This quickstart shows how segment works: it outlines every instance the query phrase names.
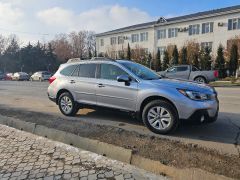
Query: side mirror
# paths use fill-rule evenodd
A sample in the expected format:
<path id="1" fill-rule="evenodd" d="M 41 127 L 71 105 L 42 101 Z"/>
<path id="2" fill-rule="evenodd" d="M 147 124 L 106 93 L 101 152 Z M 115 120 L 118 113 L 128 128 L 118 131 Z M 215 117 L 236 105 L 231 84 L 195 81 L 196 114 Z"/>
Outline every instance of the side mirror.
<path id="1" fill-rule="evenodd" d="M 125 82 L 125 85 L 130 85 L 131 78 L 127 75 L 121 75 L 117 77 L 117 81 L 120 82 Z"/>

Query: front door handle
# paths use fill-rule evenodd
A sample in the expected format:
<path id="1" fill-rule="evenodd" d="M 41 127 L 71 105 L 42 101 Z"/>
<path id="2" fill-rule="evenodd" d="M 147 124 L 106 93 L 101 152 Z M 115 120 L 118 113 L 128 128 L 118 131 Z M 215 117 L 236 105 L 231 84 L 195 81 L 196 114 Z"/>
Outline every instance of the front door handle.
<path id="1" fill-rule="evenodd" d="M 70 80 L 71 85 L 72 84 L 76 82 L 74 80 Z"/>
<path id="2" fill-rule="evenodd" d="M 103 84 L 98 84 L 99 89 L 100 88 L 105 87 Z"/>

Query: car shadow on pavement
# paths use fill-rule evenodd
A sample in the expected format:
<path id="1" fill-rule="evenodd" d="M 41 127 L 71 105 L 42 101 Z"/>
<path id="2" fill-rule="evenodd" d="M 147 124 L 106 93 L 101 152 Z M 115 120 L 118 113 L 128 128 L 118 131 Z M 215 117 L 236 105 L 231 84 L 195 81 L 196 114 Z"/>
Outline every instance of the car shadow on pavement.
<path id="1" fill-rule="evenodd" d="M 174 137 L 181 137 L 190 139 L 194 139 L 208 141 L 225 143 L 232 144 L 236 143 L 236 137 L 240 130 L 240 114 L 226 113 L 220 113 L 217 121 L 213 123 L 207 124 L 196 124 L 188 122 L 181 123 L 178 129 L 172 134 L 168 135 Z M 113 121 L 115 122 L 124 129 L 125 126 L 131 125 L 144 126 L 144 124 L 131 116 L 132 115 L 122 112 L 114 111 L 112 110 L 98 109 L 96 110 L 90 110 L 89 112 L 85 113 L 80 112 L 76 117 L 83 118 L 90 121 L 89 122 L 93 121 L 93 119 L 97 119 L 97 121 Z M 143 128 L 134 129 L 140 134 Z M 150 130 L 148 134 L 152 135 Z M 146 134 L 146 131 L 143 132 Z M 163 135 L 159 135 L 160 137 Z"/>
<path id="2" fill-rule="evenodd" d="M 98 108 L 96 109 L 86 109 L 80 110 L 80 112 L 75 116 L 78 117 L 86 119 L 90 119 L 91 122 L 94 119 L 105 121 L 112 121 L 117 122 L 121 125 L 119 126 L 124 126 L 125 124 L 142 125 L 144 123 L 138 120 L 129 113 L 107 109 L 102 108 Z"/>

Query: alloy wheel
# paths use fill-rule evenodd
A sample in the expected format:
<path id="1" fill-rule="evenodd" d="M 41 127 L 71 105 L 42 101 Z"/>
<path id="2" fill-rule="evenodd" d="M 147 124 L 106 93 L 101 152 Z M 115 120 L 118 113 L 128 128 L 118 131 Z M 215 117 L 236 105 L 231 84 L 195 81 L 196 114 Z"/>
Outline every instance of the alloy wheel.
<path id="1" fill-rule="evenodd" d="M 163 130 L 169 127 L 172 122 L 172 118 L 168 110 L 165 108 L 159 106 L 155 106 L 150 109 L 149 110 L 147 115 L 147 119 L 149 123 L 152 127 L 156 129 Z"/>
<path id="2" fill-rule="evenodd" d="M 60 101 L 60 104 L 61 108 L 64 112 L 64 113 L 68 114 L 71 113 L 73 106 L 72 100 L 67 96 L 63 96 Z"/>

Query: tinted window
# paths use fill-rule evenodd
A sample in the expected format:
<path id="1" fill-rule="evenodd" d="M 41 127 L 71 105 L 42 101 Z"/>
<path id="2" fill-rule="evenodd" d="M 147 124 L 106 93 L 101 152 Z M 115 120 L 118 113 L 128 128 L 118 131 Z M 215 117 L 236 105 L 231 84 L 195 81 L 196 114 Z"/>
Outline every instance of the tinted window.
<path id="1" fill-rule="evenodd" d="M 72 74 L 72 76 L 78 76 L 79 70 L 79 65 L 74 71 Z"/>
<path id="2" fill-rule="evenodd" d="M 199 71 L 197 68 L 193 66 L 192 69 L 192 71 Z"/>
<path id="3" fill-rule="evenodd" d="M 70 76 L 77 66 L 78 65 L 72 65 L 68 66 L 61 71 L 60 74 L 67 76 Z"/>
<path id="4" fill-rule="evenodd" d="M 43 75 L 50 75 L 50 72 L 42 72 Z"/>
<path id="5" fill-rule="evenodd" d="M 79 76 L 82 77 L 91 78 L 95 78 L 96 66 L 96 64 L 82 64 L 80 65 Z"/>
<path id="6" fill-rule="evenodd" d="M 129 75 L 126 72 L 117 66 L 110 64 L 101 64 L 100 74 L 100 78 L 102 79 L 117 80 L 117 77 L 121 75 Z"/>
<path id="7" fill-rule="evenodd" d="M 180 66 L 182 67 L 177 67 L 177 72 L 186 71 L 188 70 L 188 67 L 186 66 Z"/>
<path id="8" fill-rule="evenodd" d="M 176 68 L 174 67 L 170 68 L 166 71 L 170 73 L 176 72 Z"/>

